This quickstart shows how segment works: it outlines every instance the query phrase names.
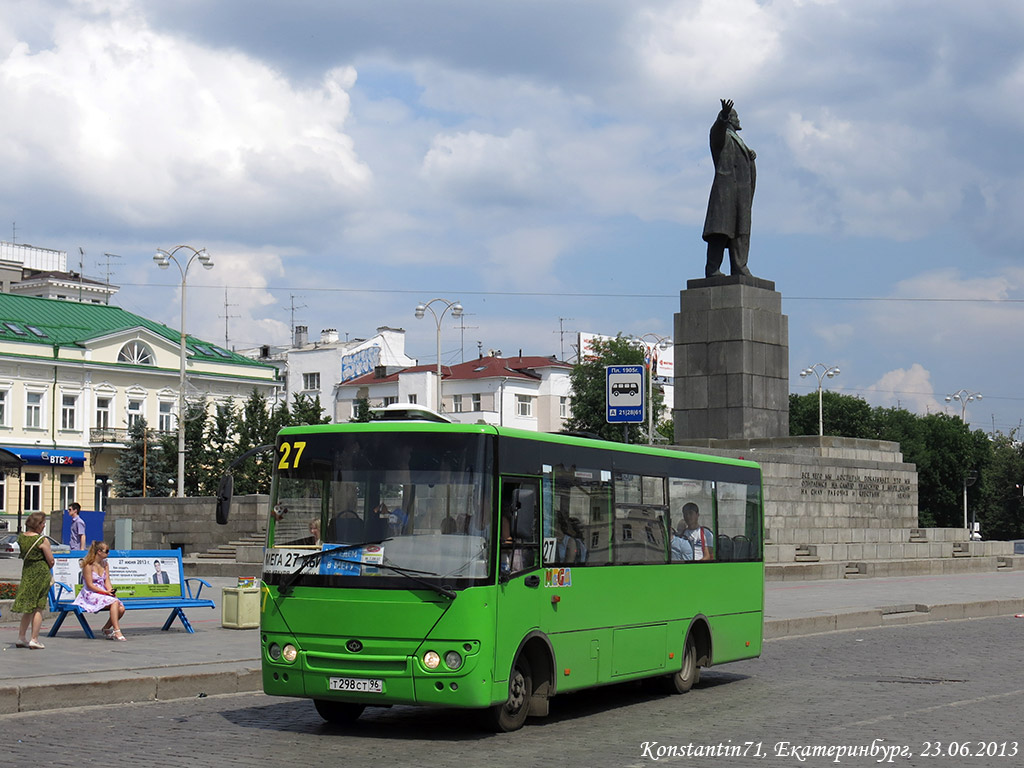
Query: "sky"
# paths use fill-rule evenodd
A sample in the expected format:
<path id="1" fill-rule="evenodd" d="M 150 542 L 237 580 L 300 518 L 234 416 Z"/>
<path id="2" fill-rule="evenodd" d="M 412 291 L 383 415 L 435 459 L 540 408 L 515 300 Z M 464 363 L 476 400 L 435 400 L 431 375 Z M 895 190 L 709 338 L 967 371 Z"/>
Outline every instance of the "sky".
<path id="1" fill-rule="evenodd" d="M 208 249 L 216 266 L 187 271 L 187 332 L 234 348 L 287 344 L 293 325 L 337 330 L 342 339 L 369 338 L 379 325 L 406 329 L 406 352 L 426 364 L 436 361 L 436 320 L 414 318 L 415 305 L 436 298 L 463 304 L 464 317 L 440 319 L 444 364 L 490 352 L 571 357 L 576 332 L 669 337 L 686 281 L 704 276 L 702 228 L 713 172 L 707 137 L 723 98 L 733 99 L 758 167 L 749 268 L 775 283 L 789 320 L 791 392 L 815 392 L 818 381 L 799 372 L 819 362 L 842 370 L 824 386 L 881 405 L 966 416 L 974 428 L 1010 432 L 1024 421 L 1022 208 L 1024 204 L 1024 4 L 1016 0 L 633 0 L 391 0 L 267 2 L 263 0 L 4 0 L 0 23 L 0 240 L 68 251 L 69 267 L 119 286 L 115 304 L 178 328 L 181 273 L 156 268 L 153 253 L 182 244 Z M 945 398 L 959 391 L 984 395 L 965 407 Z"/>

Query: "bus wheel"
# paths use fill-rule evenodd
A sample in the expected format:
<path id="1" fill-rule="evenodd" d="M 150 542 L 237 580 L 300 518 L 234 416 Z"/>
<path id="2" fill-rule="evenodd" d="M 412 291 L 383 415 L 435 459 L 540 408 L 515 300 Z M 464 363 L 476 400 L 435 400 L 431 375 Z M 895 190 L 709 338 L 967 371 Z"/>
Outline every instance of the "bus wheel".
<path id="1" fill-rule="evenodd" d="M 510 675 L 508 699 L 502 704 L 496 705 L 487 710 L 486 722 L 490 729 L 499 732 L 511 732 L 520 729 L 525 722 L 529 709 L 529 703 L 533 693 L 533 688 L 531 672 L 529 665 L 525 658 L 517 659 Z"/>
<path id="2" fill-rule="evenodd" d="M 684 648 L 681 670 L 669 676 L 667 680 L 669 693 L 683 694 L 687 692 L 699 681 L 700 671 L 696 658 L 696 648 L 692 636 L 688 636 L 685 643 Z"/>
<path id="3" fill-rule="evenodd" d="M 364 710 L 365 705 L 328 700 L 314 699 L 314 705 L 319 715 L 326 721 L 333 724 L 346 724 L 351 723 L 358 719 Z"/>

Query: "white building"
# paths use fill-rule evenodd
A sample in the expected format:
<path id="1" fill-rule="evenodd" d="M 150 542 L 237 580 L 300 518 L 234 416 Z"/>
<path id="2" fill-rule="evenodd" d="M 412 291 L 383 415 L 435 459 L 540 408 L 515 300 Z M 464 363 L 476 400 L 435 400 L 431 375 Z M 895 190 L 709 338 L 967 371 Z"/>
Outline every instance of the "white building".
<path id="1" fill-rule="evenodd" d="M 180 332 L 114 306 L 21 296 L 0 292 L 0 448 L 21 457 L 25 464 L 18 478 L 0 476 L 0 515 L 63 509 L 76 498 L 87 509 L 103 510 L 118 455 L 126 446 L 128 427 L 140 417 L 159 432 L 176 431 L 179 400 Z M 188 335 L 186 344 L 189 399 L 201 397 L 211 405 L 218 402 L 243 403 L 255 388 L 273 402 L 280 387 L 274 367 L 263 365 Z"/>
<path id="2" fill-rule="evenodd" d="M 450 366 L 442 366 L 442 411 L 450 420 L 461 423 L 484 423 L 544 432 L 559 431 L 570 414 L 570 364 L 549 357 L 523 356 L 506 358 L 489 356 Z M 393 373 L 379 368 L 368 374 L 338 385 L 335 403 L 335 422 L 349 421 L 355 416 L 356 400 L 366 399 L 372 407 L 404 402 L 436 408 L 437 364 L 416 366 Z"/>

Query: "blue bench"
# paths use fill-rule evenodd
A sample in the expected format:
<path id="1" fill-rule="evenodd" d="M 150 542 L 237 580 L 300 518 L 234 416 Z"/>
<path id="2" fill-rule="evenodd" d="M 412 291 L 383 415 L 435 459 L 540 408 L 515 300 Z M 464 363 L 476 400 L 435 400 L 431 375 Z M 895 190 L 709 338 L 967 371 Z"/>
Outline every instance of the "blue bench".
<path id="1" fill-rule="evenodd" d="M 195 632 L 184 611 L 189 608 L 216 608 L 215 601 L 201 597 L 203 587 L 212 588 L 206 580 L 196 577 L 184 578 L 180 550 L 110 550 L 108 562 L 111 570 L 111 581 L 126 611 L 135 610 L 171 609 L 162 629 L 167 632 L 177 618 L 188 633 Z M 50 610 L 59 614 L 48 634 L 49 638 L 56 636 L 66 617 L 71 614 L 77 618 L 86 636 L 91 639 L 96 637 L 85 618 L 86 611 L 74 604 L 75 591 L 68 583 L 77 583 L 80 572 L 78 561 L 85 556 L 85 552 L 72 552 L 67 554 L 55 554 L 54 580 L 48 595 Z M 152 573 L 156 560 L 167 577 L 167 582 L 160 581 L 163 577 Z"/>

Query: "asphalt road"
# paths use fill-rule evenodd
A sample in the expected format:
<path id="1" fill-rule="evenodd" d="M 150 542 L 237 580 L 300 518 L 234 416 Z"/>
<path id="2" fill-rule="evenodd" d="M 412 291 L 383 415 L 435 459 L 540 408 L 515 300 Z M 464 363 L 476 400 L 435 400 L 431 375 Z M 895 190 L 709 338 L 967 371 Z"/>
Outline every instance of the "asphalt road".
<path id="1" fill-rule="evenodd" d="M 1024 762 L 1024 741 L 1020 702 L 1024 696 L 1024 622 L 1008 617 L 870 629 L 768 641 L 763 658 L 707 670 L 700 686 L 684 696 L 666 696 L 634 683 L 555 698 L 548 719 L 531 721 L 518 733 L 497 735 L 480 732 L 466 711 L 407 708 L 369 709 L 353 728 L 324 725 L 308 701 L 276 699 L 259 694 L 241 694 L 128 705 L 66 709 L 56 713 L 23 713 L 0 717 L 6 765 L 111 765 L 186 766 L 351 764 L 365 766 L 642 766 L 651 764 L 737 766 L 1015 766 Z"/>

